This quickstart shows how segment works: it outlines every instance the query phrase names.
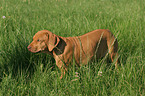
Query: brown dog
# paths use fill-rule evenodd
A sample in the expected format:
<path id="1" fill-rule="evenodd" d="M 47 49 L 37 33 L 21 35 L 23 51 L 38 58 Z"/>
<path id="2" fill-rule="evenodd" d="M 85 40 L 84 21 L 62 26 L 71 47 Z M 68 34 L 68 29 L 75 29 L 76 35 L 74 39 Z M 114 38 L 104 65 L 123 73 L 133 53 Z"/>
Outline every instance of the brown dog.
<path id="1" fill-rule="evenodd" d="M 117 40 L 109 30 L 103 29 L 98 29 L 85 34 L 81 36 L 75 37 L 64 37 L 58 36 L 47 30 L 43 30 L 38 32 L 34 35 L 32 43 L 28 46 L 28 50 L 34 53 L 39 52 L 43 52 L 51 54 L 54 58 L 56 62 L 56 64 L 59 68 L 61 71 L 61 77 L 59 78 L 62 78 L 65 73 L 66 69 L 67 71 L 67 66 L 72 63 L 73 59 L 74 59 L 76 64 L 80 66 L 86 64 L 93 59 L 93 57 L 97 58 L 98 59 L 104 57 L 109 52 L 112 62 L 114 61 L 115 57 L 117 57 L 115 62 L 115 66 L 117 69 L 118 57 L 118 52 L 117 54 L 118 48 L 118 44 Z"/>

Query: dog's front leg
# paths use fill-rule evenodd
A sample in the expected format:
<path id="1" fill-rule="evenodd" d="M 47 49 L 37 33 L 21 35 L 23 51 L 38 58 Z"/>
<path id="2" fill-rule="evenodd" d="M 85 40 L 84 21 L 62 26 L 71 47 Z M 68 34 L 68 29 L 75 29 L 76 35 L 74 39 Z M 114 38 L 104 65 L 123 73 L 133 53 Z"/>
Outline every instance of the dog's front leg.
<path id="1" fill-rule="evenodd" d="M 59 70 L 61 70 L 61 74 L 60 79 L 62 79 L 65 74 L 65 71 L 67 71 L 67 69 L 63 67 Z"/>
<path id="2" fill-rule="evenodd" d="M 62 79 L 65 74 L 65 73 L 67 70 L 67 69 L 64 64 L 61 60 L 57 61 L 56 60 L 56 65 L 57 65 L 61 72 L 60 80 L 61 79 Z"/>

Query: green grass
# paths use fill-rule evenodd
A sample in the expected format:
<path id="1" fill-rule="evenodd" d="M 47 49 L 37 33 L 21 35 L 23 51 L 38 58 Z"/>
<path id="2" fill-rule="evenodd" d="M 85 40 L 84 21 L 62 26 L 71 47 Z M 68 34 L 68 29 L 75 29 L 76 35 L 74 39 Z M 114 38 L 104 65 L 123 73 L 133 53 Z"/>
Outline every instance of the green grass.
<path id="1" fill-rule="evenodd" d="M 1 0 L 0 7 L 0 74 L 0 96 L 17 96 L 21 95 L 26 96 L 58 96 L 56 95 L 65 96 L 69 95 L 74 96 L 111 96 L 145 96 L 145 29 L 145 0 Z M 118 70 L 114 70 L 114 66 L 113 62 L 110 66 L 107 66 L 105 62 L 95 62 L 86 66 L 81 67 L 76 69 L 71 67 L 65 77 L 61 80 L 59 79 L 60 73 L 59 69 L 57 67 L 53 58 L 46 54 L 36 54 L 30 53 L 27 49 L 27 47 L 32 40 L 33 35 L 38 31 L 46 29 L 58 35 L 63 36 L 76 36 L 81 35 L 93 30 L 98 29 L 110 29 L 117 38 L 119 43 L 119 50 L 121 65 Z M 75 72 L 79 72 L 78 77 L 75 76 Z M 6 15 L 6 18 L 1 18 Z"/>

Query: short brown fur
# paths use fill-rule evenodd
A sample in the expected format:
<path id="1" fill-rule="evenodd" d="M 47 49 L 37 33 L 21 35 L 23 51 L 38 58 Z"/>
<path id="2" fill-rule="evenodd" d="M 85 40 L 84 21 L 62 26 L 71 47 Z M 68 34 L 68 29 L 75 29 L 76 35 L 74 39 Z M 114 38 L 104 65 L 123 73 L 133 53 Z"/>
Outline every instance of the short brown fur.
<path id="1" fill-rule="evenodd" d="M 93 31 L 92 31 L 81 36 L 71 37 L 63 37 L 56 35 L 51 32 L 47 30 L 43 30 L 38 32 L 34 35 L 32 43 L 28 46 L 28 50 L 34 53 L 38 52 L 42 52 L 47 53 L 53 56 L 56 62 L 56 64 L 61 71 L 61 78 L 65 75 L 65 71 L 67 71 L 67 68 L 72 62 L 74 56 L 75 62 L 78 66 L 85 65 L 93 59 L 94 56 L 97 60 L 98 59 L 103 57 L 109 52 L 112 62 L 113 62 L 116 56 L 115 66 L 117 69 L 118 57 L 118 44 L 117 40 L 114 36 L 109 30 L 103 29 L 98 29 Z"/>

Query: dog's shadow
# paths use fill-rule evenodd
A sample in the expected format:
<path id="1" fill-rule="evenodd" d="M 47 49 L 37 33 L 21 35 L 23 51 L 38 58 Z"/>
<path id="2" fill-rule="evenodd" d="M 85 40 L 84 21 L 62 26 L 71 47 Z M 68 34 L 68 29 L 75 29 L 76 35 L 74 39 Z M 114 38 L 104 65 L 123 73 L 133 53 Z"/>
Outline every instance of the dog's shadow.
<path id="1" fill-rule="evenodd" d="M 19 76 L 23 75 L 28 78 L 31 78 L 33 75 L 35 71 L 36 67 L 41 60 L 41 64 L 44 64 L 44 68 L 43 66 L 44 69 L 47 64 L 47 63 L 51 63 L 47 67 L 55 66 L 53 65 L 51 65 L 55 62 L 53 58 L 46 54 L 35 54 L 28 51 L 27 47 L 29 44 L 29 42 L 28 41 L 24 41 L 23 38 L 19 37 L 14 45 L 9 43 L 10 42 L 6 42 L 10 44 L 2 44 L 3 48 L 3 52 L 0 54 L 2 59 L 2 61 L 0 67 L 1 68 L 0 73 L 0 81 L 2 81 L 3 77 L 10 75 L 12 75 L 12 78 L 19 78 Z M 10 49 L 7 47 L 11 47 Z"/>

